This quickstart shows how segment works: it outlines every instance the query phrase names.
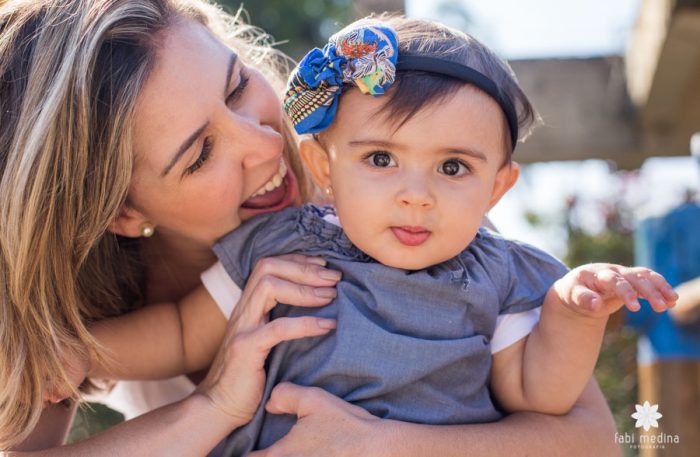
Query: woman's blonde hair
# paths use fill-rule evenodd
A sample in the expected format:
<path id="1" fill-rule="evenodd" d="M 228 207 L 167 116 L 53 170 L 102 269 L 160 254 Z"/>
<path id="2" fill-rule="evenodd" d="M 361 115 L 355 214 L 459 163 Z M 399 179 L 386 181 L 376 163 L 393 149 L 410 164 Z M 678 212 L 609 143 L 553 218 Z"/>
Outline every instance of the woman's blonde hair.
<path id="1" fill-rule="evenodd" d="M 154 64 L 158 35 L 177 19 L 184 18 L 201 22 L 281 88 L 280 73 L 286 70 L 286 58 L 270 48 L 268 35 L 207 3 L 195 0 L 11 0 L 0 7 L 0 449 L 6 449 L 24 440 L 36 425 L 43 406 L 43 391 L 50 386 L 64 388 L 70 386 L 61 356 L 63 350 L 101 358 L 101 350 L 86 328 L 91 321 L 122 313 L 140 297 L 142 269 L 133 254 L 134 247 L 106 231 L 126 199 L 133 166 L 131 127 L 136 99 Z M 299 177 L 303 177 L 292 138 L 287 131 L 287 152 Z M 74 399 L 79 393 L 72 389 Z"/>

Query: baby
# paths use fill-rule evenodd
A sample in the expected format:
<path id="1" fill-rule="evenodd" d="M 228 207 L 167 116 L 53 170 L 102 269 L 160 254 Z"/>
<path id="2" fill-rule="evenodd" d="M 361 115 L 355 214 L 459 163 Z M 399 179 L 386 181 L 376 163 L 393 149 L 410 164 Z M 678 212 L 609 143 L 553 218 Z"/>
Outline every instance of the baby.
<path id="1" fill-rule="evenodd" d="M 510 160 L 521 130 L 533 122 L 534 112 L 507 65 L 486 47 L 464 33 L 430 22 L 400 18 L 359 20 L 334 36 L 323 50 L 315 49 L 306 56 L 291 77 L 284 106 L 299 134 L 314 134 L 302 141 L 300 150 L 307 167 L 332 206 L 307 205 L 255 218 L 219 241 L 214 248 L 228 274 L 241 289 L 259 258 L 295 252 L 327 259 L 328 266 L 343 273 L 334 302 L 317 310 L 277 305 L 270 317 L 313 315 L 337 319 L 337 330 L 322 336 L 282 343 L 270 353 L 263 401 L 251 423 L 233 433 L 223 447 L 229 456 L 268 446 L 286 434 L 296 418 L 265 413 L 264 407 L 273 386 L 283 381 L 320 387 L 381 417 L 429 424 L 454 424 L 495 421 L 505 412 L 526 410 L 555 414 L 567 413 L 581 393 L 594 368 L 608 315 L 623 306 L 639 310 L 638 296 L 647 298 L 657 312 L 673 305 L 677 296 L 663 278 L 650 270 L 606 264 L 585 265 L 570 271 L 547 253 L 480 228 L 483 217 L 516 182 L 520 168 Z M 158 329 L 162 335 L 208 331 L 191 325 L 185 317 L 180 325 Z M 125 333 L 111 338 L 139 338 L 137 326 L 121 326 Z M 182 357 L 199 349 L 184 346 Z M 218 312 L 217 308 L 203 305 L 202 312 Z M 185 341 L 197 345 L 197 337 Z"/>
<path id="2" fill-rule="evenodd" d="M 663 278 L 649 270 L 604 264 L 583 266 L 569 272 L 559 261 L 534 248 L 479 228 L 484 216 L 515 183 L 519 168 L 510 159 L 518 138 L 519 120 L 534 118 L 532 109 L 506 64 L 470 36 L 433 23 L 397 18 L 386 20 L 359 20 L 334 36 L 323 50 L 313 49 L 291 76 L 284 106 L 298 133 L 315 135 L 301 142 L 301 157 L 332 206 L 309 205 L 259 217 L 223 238 L 214 248 L 229 275 L 241 287 L 259 258 L 293 252 L 322 257 L 343 274 L 337 297 L 328 307 L 312 310 L 279 305 L 272 313 L 272 318 L 310 314 L 338 319 L 335 333 L 279 344 L 269 356 L 264 401 L 252 422 L 229 437 L 226 454 L 235 455 L 271 445 L 287 433 L 296 418 L 265 413 L 264 404 L 273 386 L 283 381 L 322 388 L 381 417 L 429 424 L 456 424 L 499 420 L 503 411 L 525 410 L 556 414 L 566 413 L 581 393 L 594 368 L 608 315 L 624 305 L 638 310 L 637 296 L 649 297 L 658 311 L 673 303 L 675 295 Z M 515 340 L 502 342 L 494 336 L 497 320 L 541 308 L 541 321 L 533 328 L 525 326 Z"/>

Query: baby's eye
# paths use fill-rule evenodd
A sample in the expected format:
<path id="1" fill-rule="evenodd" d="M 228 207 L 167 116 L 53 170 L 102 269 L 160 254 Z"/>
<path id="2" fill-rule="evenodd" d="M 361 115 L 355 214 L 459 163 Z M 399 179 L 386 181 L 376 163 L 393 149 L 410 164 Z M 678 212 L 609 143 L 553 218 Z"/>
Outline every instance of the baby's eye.
<path id="1" fill-rule="evenodd" d="M 449 159 L 441 164 L 438 171 L 446 175 L 455 177 L 462 176 L 468 172 L 469 172 L 469 168 L 462 162 L 456 159 Z"/>
<path id="2" fill-rule="evenodd" d="M 374 152 L 366 156 L 366 160 L 368 160 L 371 165 L 377 167 L 387 167 L 396 166 L 396 163 L 390 153 L 381 151 L 383 152 Z"/>

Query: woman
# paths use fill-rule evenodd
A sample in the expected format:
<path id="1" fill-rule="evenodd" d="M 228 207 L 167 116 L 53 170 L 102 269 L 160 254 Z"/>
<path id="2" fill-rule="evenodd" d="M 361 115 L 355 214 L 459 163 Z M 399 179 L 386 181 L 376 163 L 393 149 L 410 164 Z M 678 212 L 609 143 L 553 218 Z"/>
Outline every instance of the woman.
<path id="1" fill-rule="evenodd" d="M 178 299 L 198 283 L 200 273 L 215 261 L 209 249 L 215 240 L 251 216 L 299 202 L 307 192 L 293 178 L 301 176 L 272 88 L 255 68 L 274 74 L 266 49 L 247 45 L 241 36 L 250 31 L 199 1 L 151 0 L 26 0 L 3 5 L 0 20 L 0 242 L 2 247 L 0 275 L 0 346 L 0 449 L 15 445 L 41 423 L 27 444 L 37 449 L 59 444 L 63 434 L 57 424 L 61 406 L 43 409 L 43 391 L 65 392 L 73 369 L 64 366 L 65 353 L 87 351 L 103 356 L 86 328 L 92 321 L 128 311 L 122 304 L 156 303 Z M 279 341 L 328 331 L 328 323 L 296 320 L 266 323 L 265 313 L 276 300 L 313 307 L 329 302 L 328 282 L 321 281 L 319 260 L 294 257 L 263 262 L 236 305 L 238 338 L 226 337 L 205 381 L 188 398 L 124 423 L 77 445 L 50 450 L 49 454 L 199 455 L 207 452 L 231 430 L 246 422 L 259 401 L 265 354 Z M 513 455 L 524 449 L 534 455 L 616 455 L 610 414 L 594 385 L 568 416 L 559 418 L 529 414 L 513 415 L 494 425 L 433 427 L 382 421 L 315 389 L 284 385 L 278 388 L 269 407 L 301 416 L 296 428 L 272 450 L 294 455 L 413 455 Z M 279 171 L 282 154 L 296 173 L 288 173 L 282 186 L 270 181 Z M 552 431 L 549 439 L 538 434 L 545 427 Z"/>

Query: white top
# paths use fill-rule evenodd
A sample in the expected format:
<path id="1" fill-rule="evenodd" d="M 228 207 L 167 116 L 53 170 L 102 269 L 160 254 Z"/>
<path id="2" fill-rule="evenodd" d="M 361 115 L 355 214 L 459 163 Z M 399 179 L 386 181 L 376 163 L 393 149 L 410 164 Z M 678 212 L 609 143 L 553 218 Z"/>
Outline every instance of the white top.
<path id="1" fill-rule="evenodd" d="M 194 391 L 195 386 L 187 376 L 179 376 L 168 380 L 156 381 L 120 381 L 109 393 L 91 400 L 98 401 L 115 410 L 122 412 L 127 420 L 184 398 Z M 519 313 L 502 315 L 497 318 L 496 328 L 491 343 L 491 354 L 497 353 L 528 335 L 539 320 L 541 310 L 537 308 L 532 310 Z M 228 318 L 239 300 L 242 292 L 229 276 L 221 263 L 218 262 L 200 275 L 203 285 L 222 311 L 222 314 Z"/>

